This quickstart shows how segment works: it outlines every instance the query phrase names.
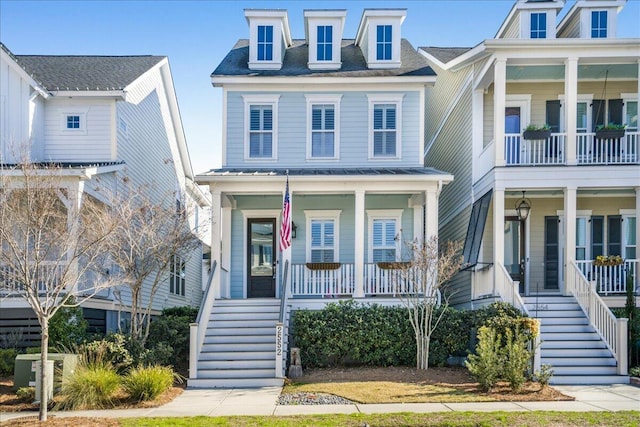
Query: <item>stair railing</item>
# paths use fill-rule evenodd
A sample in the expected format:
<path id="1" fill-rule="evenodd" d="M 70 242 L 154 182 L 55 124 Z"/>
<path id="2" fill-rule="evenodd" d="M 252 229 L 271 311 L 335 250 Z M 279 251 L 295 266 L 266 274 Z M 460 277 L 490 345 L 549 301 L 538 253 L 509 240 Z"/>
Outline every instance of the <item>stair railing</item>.
<path id="1" fill-rule="evenodd" d="M 285 338 L 288 334 L 288 327 L 286 327 L 286 305 L 288 297 L 288 291 L 287 284 L 289 264 L 289 260 L 286 259 L 283 270 L 280 300 L 280 306 L 279 319 L 276 325 L 276 349 L 275 353 L 276 375 L 281 378 L 285 378 L 285 369 L 284 358 L 286 353 L 285 350 Z"/>
<path id="2" fill-rule="evenodd" d="M 216 271 L 217 261 L 214 260 L 211 266 L 200 308 L 195 322 L 190 324 L 189 369 L 189 379 L 197 379 L 197 366 L 198 356 L 201 350 L 206 332 L 209 318 L 215 299 L 215 292 L 210 288 Z M 203 325 L 203 316 L 207 316 Z"/>
<path id="3" fill-rule="evenodd" d="M 496 279 L 496 291 L 502 300 L 509 303 L 529 317 L 529 313 L 524 302 L 519 294 L 518 283 L 514 282 L 505 267 L 502 263 L 498 263 L 498 273 Z"/>
<path id="4" fill-rule="evenodd" d="M 624 318 L 616 318 L 609 308 L 596 291 L 596 282 L 589 282 L 586 277 L 582 272 L 576 262 L 572 260 L 571 263 L 572 267 L 568 271 L 566 284 L 567 292 L 575 297 L 582 310 L 586 315 L 590 324 L 600 336 L 614 356 L 617 362 L 617 373 L 620 375 L 628 375 L 627 346 L 627 335 L 628 319 Z"/>

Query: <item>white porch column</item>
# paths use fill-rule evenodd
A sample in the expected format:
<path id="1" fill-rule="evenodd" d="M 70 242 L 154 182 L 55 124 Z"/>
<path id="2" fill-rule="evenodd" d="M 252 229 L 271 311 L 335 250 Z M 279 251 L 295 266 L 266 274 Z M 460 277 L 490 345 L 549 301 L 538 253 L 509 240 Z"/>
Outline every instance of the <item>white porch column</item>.
<path id="1" fill-rule="evenodd" d="M 437 190 L 427 190 L 425 194 L 425 207 L 426 211 L 425 228 L 425 238 L 428 242 L 433 236 L 438 236 L 438 195 Z"/>
<path id="2" fill-rule="evenodd" d="M 504 140 L 505 126 L 506 87 L 506 59 L 502 58 L 498 58 L 495 62 L 494 69 L 494 132 L 495 154 L 495 166 L 505 166 L 505 144 Z"/>
<path id="3" fill-rule="evenodd" d="M 577 93 L 578 71 L 578 58 L 572 57 L 565 60 L 565 84 L 564 88 L 565 94 L 565 98 L 564 103 L 566 140 L 565 141 L 565 157 L 568 165 L 577 165 L 577 159 L 576 141 L 577 137 L 576 127 L 577 113 Z"/>
<path id="4" fill-rule="evenodd" d="M 498 266 L 504 264 L 504 198 L 505 194 L 503 189 L 494 189 L 493 198 L 493 262 L 494 266 L 493 295 L 496 296 L 496 289 L 495 284 L 498 280 L 502 272 Z"/>
<path id="5" fill-rule="evenodd" d="M 636 226 L 636 259 L 640 259 L 640 187 L 635 187 L 636 204 L 635 208 Z M 636 277 L 636 284 L 640 287 L 640 279 Z"/>
<path id="6" fill-rule="evenodd" d="M 230 288 L 229 277 L 227 274 L 227 280 L 223 282 L 222 280 L 223 270 L 230 271 L 231 254 L 231 217 L 232 207 L 222 207 L 221 218 L 221 236 L 222 234 L 221 243 L 220 256 L 221 260 L 219 267 L 218 277 L 222 288 L 220 291 L 221 297 L 230 298 Z"/>
<path id="7" fill-rule="evenodd" d="M 221 238 L 222 198 L 221 191 L 216 189 L 211 189 L 212 202 L 211 215 L 212 232 L 211 233 L 211 262 L 216 262 L 219 270 L 221 268 Z M 219 271 L 214 276 L 211 284 L 214 298 L 218 299 L 221 297 L 220 280 L 221 275 Z"/>
<path id="8" fill-rule="evenodd" d="M 353 297 L 356 298 L 364 298 L 364 262 L 365 250 L 364 246 L 365 238 L 365 190 L 357 190 L 355 193 L 355 232 L 354 239 L 355 243 L 354 254 L 354 267 L 355 287 Z"/>
<path id="9" fill-rule="evenodd" d="M 573 268 L 571 261 L 575 260 L 576 244 L 576 223 L 577 189 L 574 187 L 568 187 L 564 189 L 564 212 L 565 216 L 564 231 L 565 238 L 564 245 L 564 273 L 565 281 L 568 277 L 572 277 L 569 270 Z M 564 295 L 568 295 L 566 283 L 564 283 L 561 291 Z"/>

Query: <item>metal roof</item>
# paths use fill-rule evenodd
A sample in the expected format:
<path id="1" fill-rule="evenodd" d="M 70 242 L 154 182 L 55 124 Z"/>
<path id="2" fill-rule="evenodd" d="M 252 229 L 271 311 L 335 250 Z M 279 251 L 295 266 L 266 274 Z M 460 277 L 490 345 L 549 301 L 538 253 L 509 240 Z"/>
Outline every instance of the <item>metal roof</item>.
<path id="1" fill-rule="evenodd" d="M 213 169 L 200 175 L 207 176 L 283 176 L 287 175 L 291 176 L 408 176 L 431 175 L 447 175 L 449 174 L 432 168 L 422 167 L 399 167 L 397 168 L 288 168 L 227 168 Z"/>

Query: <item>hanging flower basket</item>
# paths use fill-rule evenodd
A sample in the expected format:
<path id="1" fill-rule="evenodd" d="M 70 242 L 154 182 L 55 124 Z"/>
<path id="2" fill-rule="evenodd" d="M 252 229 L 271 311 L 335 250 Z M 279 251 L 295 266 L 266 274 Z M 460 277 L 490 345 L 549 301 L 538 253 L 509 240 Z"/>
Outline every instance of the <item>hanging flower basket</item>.
<path id="1" fill-rule="evenodd" d="M 618 139 L 623 137 L 625 133 L 625 129 L 599 129 L 601 130 L 596 130 L 595 134 L 597 139 Z"/>
<path id="2" fill-rule="evenodd" d="M 310 270 L 335 270 L 340 268 L 341 267 L 341 263 L 332 262 L 328 262 L 320 263 L 322 262 L 319 262 L 315 263 L 306 263 L 306 267 Z"/>
<path id="3" fill-rule="evenodd" d="M 523 133 L 523 138 L 526 140 L 544 140 L 548 139 L 551 135 L 551 131 L 549 130 L 525 130 Z"/>
<path id="4" fill-rule="evenodd" d="M 397 269 L 401 269 L 409 267 L 412 264 L 409 262 L 378 262 L 377 264 L 378 268 L 385 270 Z"/>
<path id="5" fill-rule="evenodd" d="M 622 265 L 624 261 L 621 257 L 617 255 L 613 255 L 609 256 L 599 255 L 601 256 L 597 256 L 595 260 L 593 261 L 593 265 L 598 266 L 615 266 Z"/>

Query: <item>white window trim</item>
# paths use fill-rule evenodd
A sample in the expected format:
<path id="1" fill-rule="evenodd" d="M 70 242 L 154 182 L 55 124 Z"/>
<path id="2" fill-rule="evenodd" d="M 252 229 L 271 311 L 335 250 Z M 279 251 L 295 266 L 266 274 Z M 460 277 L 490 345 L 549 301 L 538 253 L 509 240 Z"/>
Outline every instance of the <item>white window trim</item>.
<path id="1" fill-rule="evenodd" d="M 621 97 L 623 100 L 623 119 L 626 119 L 627 115 L 627 102 L 636 102 L 640 108 L 640 94 L 636 93 L 621 93 Z M 629 126 L 629 123 L 622 123 L 628 126 Z M 640 129 L 640 122 L 638 125 L 638 129 Z"/>
<path id="2" fill-rule="evenodd" d="M 368 248 L 368 253 L 367 258 L 369 263 L 373 263 L 373 226 L 374 220 L 381 219 L 391 219 L 396 221 L 396 226 L 397 232 L 400 237 L 396 243 L 396 261 L 401 261 L 402 237 L 402 219 L 403 209 L 383 209 L 381 210 L 377 209 L 373 210 L 369 209 L 366 212 L 368 219 L 368 232 L 367 236 Z"/>
<path id="3" fill-rule="evenodd" d="M 592 108 L 593 94 L 578 94 L 576 102 L 576 115 L 577 113 L 577 103 L 583 102 L 587 102 L 587 133 L 594 131 L 591 129 L 592 123 Z M 565 99 L 565 95 L 563 94 L 558 96 L 558 100 L 562 101 L 561 102 L 560 109 L 560 132 L 567 132 L 566 127 L 565 108 L 566 104 Z"/>
<path id="4" fill-rule="evenodd" d="M 305 95 L 307 106 L 307 110 L 306 155 L 306 159 L 310 161 L 338 160 L 340 157 L 340 105 L 342 95 Z M 312 157 L 312 107 L 317 104 L 332 105 L 334 106 L 334 157 Z"/>
<path id="5" fill-rule="evenodd" d="M 248 219 L 253 218 L 276 218 L 274 233 L 277 233 L 273 256 L 276 260 L 276 263 L 279 264 L 281 259 L 281 253 L 278 248 L 278 238 L 281 225 L 281 209 L 266 209 L 262 210 L 258 209 L 248 209 L 246 210 L 241 210 L 243 224 L 242 225 L 242 238 L 243 266 L 242 270 L 243 274 L 242 291 L 242 298 L 246 299 L 248 294 L 247 291 L 247 283 L 249 272 L 247 271 L 248 265 L 248 256 L 246 246 L 248 238 Z M 276 268 L 276 283 L 280 283 L 280 275 L 279 268 Z M 276 298 L 280 298 L 279 291 L 279 286 L 276 286 Z M 230 287 L 228 292 L 231 292 Z"/>
<path id="6" fill-rule="evenodd" d="M 308 65 L 309 69 L 327 70 L 332 69 L 338 69 L 342 67 L 341 56 L 342 27 L 341 23 L 343 18 L 324 18 L 322 19 L 309 19 L 310 24 L 309 39 L 309 54 Z M 328 26 L 332 27 L 332 60 L 318 60 L 317 55 L 317 30 L 319 26 Z"/>
<path id="7" fill-rule="evenodd" d="M 555 27 L 549 23 L 555 22 L 555 17 L 550 11 L 538 10 L 533 10 L 526 13 L 522 13 L 521 16 L 520 26 L 521 26 L 521 39 L 542 40 L 551 39 L 556 38 L 555 31 Z M 546 14 L 546 37 L 543 39 L 533 39 L 531 36 L 531 16 L 534 14 Z"/>
<path id="8" fill-rule="evenodd" d="M 282 18 L 252 18 L 250 21 L 250 57 L 248 65 L 250 69 L 260 69 L 264 70 L 271 69 L 280 69 L 282 65 L 283 54 L 282 49 L 283 42 L 282 27 Z M 273 31 L 272 60 L 258 60 L 258 26 L 273 26 Z"/>
<path id="9" fill-rule="evenodd" d="M 278 146 L 278 107 L 280 95 L 243 95 L 244 105 L 244 160 L 248 162 L 271 162 L 277 160 Z M 250 107 L 253 105 L 271 105 L 273 110 L 272 113 L 272 133 L 272 153 L 271 157 L 263 157 L 255 158 L 250 156 Z"/>
<path id="10" fill-rule="evenodd" d="M 368 28 L 369 35 L 368 40 L 368 67 L 373 69 L 378 68 L 399 68 L 401 64 L 400 52 L 401 48 L 401 25 L 403 18 L 393 17 L 394 18 L 376 17 L 369 17 Z M 392 28 L 392 54 L 390 60 L 378 60 L 376 55 L 377 43 L 377 25 L 390 25 Z"/>
<path id="11" fill-rule="evenodd" d="M 64 134 L 74 134 L 87 135 L 87 130 L 86 111 L 66 111 L 61 113 L 61 132 Z M 71 129 L 67 128 L 67 116 L 79 116 L 80 122 L 80 127 L 77 129 Z"/>
<path id="12" fill-rule="evenodd" d="M 178 271 L 171 271 L 170 267 L 169 288 L 169 294 L 174 297 L 186 298 L 186 277 L 187 264 L 186 260 L 178 255 L 173 255 L 171 262 L 173 264 L 173 268 L 178 267 Z M 182 283 L 184 280 L 184 293 L 178 292 L 177 291 L 182 289 Z M 171 291 L 172 281 L 173 283 L 173 292 Z M 181 277 L 183 273 L 185 277 Z"/>
<path id="13" fill-rule="evenodd" d="M 636 228 L 639 224 L 636 215 L 636 211 L 633 209 L 620 209 L 619 213 L 622 217 L 621 243 L 621 250 L 624 258 L 626 252 L 626 248 L 631 246 L 635 247 L 636 251 L 636 259 L 640 256 L 638 250 L 640 246 L 637 241 L 635 245 L 629 245 L 626 240 L 625 220 L 629 218 L 636 218 Z"/>
<path id="14" fill-rule="evenodd" d="M 340 217 L 342 210 L 304 210 L 305 218 L 306 242 L 306 258 L 307 262 L 311 262 L 311 224 L 312 220 L 330 219 L 334 221 L 334 262 L 338 262 L 340 258 L 339 246 L 340 240 L 339 236 L 340 226 Z"/>
<path id="15" fill-rule="evenodd" d="M 367 94 L 368 102 L 368 159 L 374 161 L 400 160 L 402 157 L 402 141 L 403 137 L 402 130 L 402 105 L 404 94 Z M 374 156 L 374 136 L 373 123 L 374 105 L 377 104 L 395 104 L 396 108 L 396 156 Z"/>

